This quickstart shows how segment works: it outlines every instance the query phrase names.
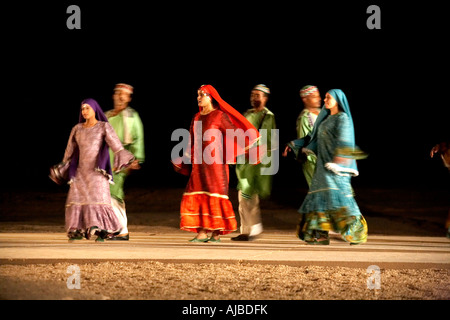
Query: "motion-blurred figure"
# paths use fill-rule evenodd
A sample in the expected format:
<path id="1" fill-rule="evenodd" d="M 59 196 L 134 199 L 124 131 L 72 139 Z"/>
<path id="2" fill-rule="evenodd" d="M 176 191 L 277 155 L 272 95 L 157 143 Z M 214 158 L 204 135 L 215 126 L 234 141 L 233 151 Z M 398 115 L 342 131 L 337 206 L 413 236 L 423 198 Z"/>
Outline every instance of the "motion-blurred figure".
<path id="1" fill-rule="evenodd" d="M 443 162 L 445 166 L 449 171 L 450 173 L 450 142 L 446 141 L 448 142 L 442 142 L 436 145 L 431 149 L 430 154 L 431 158 L 433 158 L 435 154 L 439 153 Z M 449 239 L 450 237 L 450 208 L 449 211 L 445 227 L 447 229 L 447 233 L 446 235 Z"/>
<path id="2" fill-rule="evenodd" d="M 248 163 L 236 165 L 236 173 L 238 180 L 238 191 L 240 222 L 241 223 L 240 230 L 241 234 L 230 239 L 236 241 L 248 241 L 260 234 L 263 230 L 259 200 L 270 196 L 272 185 L 272 175 L 262 175 L 261 171 L 263 167 L 270 167 L 270 163 L 265 164 L 261 163 L 256 165 Z M 265 130 L 268 156 L 270 156 L 271 150 L 272 129 L 276 129 L 275 116 L 266 106 L 270 93 L 270 89 L 262 83 L 253 88 L 251 92 L 250 101 L 252 108 L 248 110 L 243 114 L 255 128 Z"/>
<path id="3" fill-rule="evenodd" d="M 113 209 L 116 215 L 121 222 L 123 227 L 120 234 L 109 239 L 110 240 L 129 240 L 129 232 L 127 226 L 127 219 L 125 203 L 124 183 L 131 170 L 136 170 L 140 169 L 140 165 L 145 161 L 144 138 L 144 133 L 142 121 L 137 111 L 130 107 L 129 104 L 132 99 L 133 87 L 127 84 L 120 83 L 115 86 L 113 97 L 114 109 L 107 111 L 106 115 L 111 125 L 114 129 L 125 149 L 132 153 L 136 158 L 127 170 L 116 173 L 113 173 L 114 183 L 110 188 Z M 114 163 L 114 152 L 110 150 L 111 163 Z"/>
<path id="4" fill-rule="evenodd" d="M 441 142 L 441 143 L 434 146 L 431 150 L 430 155 L 432 159 L 436 153 L 439 153 L 442 159 L 443 163 L 449 171 L 450 169 L 450 142 Z"/>
<path id="5" fill-rule="evenodd" d="M 367 156 L 356 147 L 353 122 L 346 96 L 340 89 L 334 89 L 327 92 L 324 105 L 316 121 L 311 138 L 305 149 L 304 139 L 292 140 L 288 145 L 291 150 L 298 152 L 304 149 L 314 152 L 317 156 L 316 170 L 313 176 L 309 190 L 299 210 L 302 215 L 302 219 L 298 227 L 298 236 L 308 244 L 329 244 L 329 236 L 328 232 L 332 230 L 340 233 L 345 241 L 355 244 L 364 243 L 367 239 L 367 224 L 354 198 L 350 182 L 351 177 L 359 175 L 355 160 Z"/>
<path id="6" fill-rule="evenodd" d="M 311 134 L 313 129 L 314 124 L 320 111 L 321 103 L 321 99 L 319 91 L 316 86 L 307 85 L 300 89 L 300 96 L 303 103 L 304 107 L 297 119 L 296 125 L 297 133 L 297 139 L 303 138 Z M 316 155 L 313 153 L 306 154 L 300 153 L 299 157 L 302 163 L 302 168 L 308 187 L 311 185 L 312 178 L 315 170 L 317 159 Z"/>

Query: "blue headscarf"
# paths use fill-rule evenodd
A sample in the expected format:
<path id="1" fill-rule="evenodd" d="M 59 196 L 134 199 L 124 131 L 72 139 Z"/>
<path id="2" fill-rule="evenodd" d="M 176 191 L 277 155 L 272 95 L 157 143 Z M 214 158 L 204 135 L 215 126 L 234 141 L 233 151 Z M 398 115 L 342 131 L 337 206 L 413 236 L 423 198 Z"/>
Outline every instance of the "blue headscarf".
<path id="1" fill-rule="evenodd" d="M 357 167 L 355 159 L 361 159 L 366 157 L 367 155 L 362 152 L 355 144 L 354 126 L 350 109 L 348 101 L 343 91 L 339 89 L 332 89 L 327 92 L 336 100 L 341 110 L 347 114 L 349 120 L 350 134 L 349 132 L 350 140 L 345 147 L 347 147 L 347 153 L 338 155 L 341 156 L 353 159 L 348 167 L 357 170 Z M 318 129 L 321 123 L 330 115 L 330 111 L 323 106 L 315 122 L 313 130 L 311 134 L 311 138 L 309 142 L 305 147 L 317 154 L 317 139 Z"/>
<path id="2" fill-rule="evenodd" d="M 110 179 L 108 180 L 112 183 L 112 171 L 110 162 L 109 151 L 109 146 L 104 141 L 99 153 L 98 158 L 98 165 L 97 169 Z M 88 104 L 95 112 L 95 116 L 98 121 L 109 122 L 106 116 L 99 105 L 96 100 L 89 98 L 82 101 L 81 106 Z M 79 159 L 79 151 L 78 146 L 74 151 L 70 164 L 69 171 L 69 181 L 75 177 L 77 171 Z M 80 123 L 86 122 L 80 109 L 79 122 Z"/>

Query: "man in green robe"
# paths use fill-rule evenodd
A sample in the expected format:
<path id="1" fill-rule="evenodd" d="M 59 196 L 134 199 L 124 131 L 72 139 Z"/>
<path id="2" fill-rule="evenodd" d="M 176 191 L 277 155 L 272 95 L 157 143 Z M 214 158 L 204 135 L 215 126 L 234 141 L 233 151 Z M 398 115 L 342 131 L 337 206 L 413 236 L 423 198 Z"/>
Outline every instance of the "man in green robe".
<path id="1" fill-rule="evenodd" d="M 300 96 L 302 100 L 304 107 L 297 119 L 296 125 L 297 133 L 297 139 L 303 138 L 308 135 L 312 132 L 315 121 L 321 109 L 321 99 L 319 91 L 316 86 L 307 85 L 303 87 L 300 91 Z M 312 178 L 315 170 L 317 158 L 315 154 L 311 153 L 305 156 L 302 160 L 302 167 L 303 171 L 308 187 L 311 185 Z M 298 156 L 302 156 L 301 154 Z"/>
<path id="2" fill-rule="evenodd" d="M 272 180 L 272 175 L 261 175 L 262 168 L 271 166 L 270 162 L 266 164 L 262 163 L 257 164 L 245 163 L 236 165 L 236 172 L 238 180 L 239 213 L 240 217 L 240 234 L 230 240 L 239 241 L 248 241 L 252 239 L 263 231 L 259 200 L 267 197 L 271 194 Z M 274 115 L 266 106 L 270 92 L 269 88 L 263 84 L 259 84 L 252 89 L 250 100 L 252 108 L 246 111 L 244 115 L 261 133 L 264 128 L 267 138 L 267 148 L 268 156 L 271 160 L 271 145 L 272 129 L 276 129 L 275 119 Z M 264 138 L 260 142 L 264 143 Z"/>
<path id="3" fill-rule="evenodd" d="M 110 110 L 105 113 L 112 127 L 113 127 L 125 149 L 129 151 L 135 156 L 136 160 L 129 166 L 128 170 L 117 173 L 113 173 L 113 178 L 114 184 L 110 185 L 110 189 L 113 209 L 121 222 L 123 227 L 121 233 L 109 240 L 129 240 L 129 234 L 127 226 L 127 220 L 124 197 L 124 184 L 127 177 L 131 170 L 136 170 L 140 169 L 140 164 L 145 161 L 144 138 L 144 133 L 142 121 L 137 111 L 130 107 L 129 104 L 132 98 L 133 91 L 133 87 L 127 84 L 120 83 L 115 86 L 113 97 L 114 109 Z M 114 161 L 114 153 L 110 150 L 111 167 Z"/>

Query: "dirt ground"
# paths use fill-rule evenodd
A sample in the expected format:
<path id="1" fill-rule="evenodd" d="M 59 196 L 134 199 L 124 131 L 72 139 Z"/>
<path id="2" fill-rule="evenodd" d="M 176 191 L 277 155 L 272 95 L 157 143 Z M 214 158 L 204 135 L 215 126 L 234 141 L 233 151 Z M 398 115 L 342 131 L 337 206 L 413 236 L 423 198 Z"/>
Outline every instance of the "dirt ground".
<path id="1" fill-rule="evenodd" d="M 296 267 L 283 265 L 235 264 L 219 264 L 167 263 L 142 261 L 130 263 L 120 262 L 104 262 L 79 264 L 80 272 L 80 290 L 68 289 L 67 282 L 72 273 L 68 274 L 69 263 L 25 265 L 1 265 L 0 270 L 0 299 L 28 299 L 139 300 L 316 300 L 359 300 L 388 299 L 392 300 L 417 299 L 425 300 L 450 299 L 450 283 L 449 270 L 439 269 L 412 270 L 414 269 L 382 270 L 380 276 L 380 289 L 367 289 L 367 270 L 357 268 L 312 266 Z"/>
<path id="2" fill-rule="evenodd" d="M 381 289 L 367 289 L 367 269 L 342 267 L 314 266 L 295 266 L 240 263 L 228 264 L 165 263 L 148 261 L 136 262 L 111 262 L 79 263 L 81 289 L 68 289 L 67 284 L 69 263 L 31 264 L 4 264 L 0 266 L 0 299 L 101 300 L 278 300 L 413 300 L 450 300 L 450 269 L 381 269 Z M 449 206 L 446 190 L 429 193 L 409 191 L 358 190 L 358 202 L 369 225 L 369 233 L 428 236 L 445 236 L 444 225 Z M 59 192 L 3 193 L 1 201 L 2 211 L 0 221 L 0 232 L 64 232 L 64 204 L 66 193 Z M 128 190 L 127 205 L 130 231 L 165 232 L 178 229 L 179 220 L 178 211 L 179 201 L 183 190 L 136 190 Z M 274 200 L 263 202 L 263 220 L 266 230 L 281 232 L 294 232 L 298 216 L 296 212 L 296 201 L 279 203 L 275 194 Z M 235 194 L 230 193 L 233 204 L 237 209 Z"/>

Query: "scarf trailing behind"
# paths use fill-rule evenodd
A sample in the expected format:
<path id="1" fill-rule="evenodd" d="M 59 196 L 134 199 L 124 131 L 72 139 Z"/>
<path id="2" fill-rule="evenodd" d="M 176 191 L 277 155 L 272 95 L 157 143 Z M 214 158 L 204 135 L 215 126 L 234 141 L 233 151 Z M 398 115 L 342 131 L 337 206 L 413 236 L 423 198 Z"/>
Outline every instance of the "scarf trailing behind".
<path id="1" fill-rule="evenodd" d="M 241 155 L 247 153 L 251 147 L 256 147 L 256 142 L 260 139 L 260 134 L 258 130 L 240 113 L 230 105 L 222 99 L 217 91 L 213 86 L 209 85 L 202 85 L 199 89 L 211 96 L 212 100 L 216 102 L 219 109 L 227 114 L 231 121 L 236 127 L 236 129 L 242 129 L 244 133 L 247 133 L 244 145 L 236 143 L 235 144 L 234 137 L 230 137 L 226 136 L 224 142 L 224 146 L 231 144 L 234 145 L 234 152 L 231 156 L 227 154 L 225 159 L 226 163 L 236 163 L 236 158 Z M 258 153 L 258 162 L 262 155 Z"/>
<path id="2" fill-rule="evenodd" d="M 254 127 L 243 115 L 222 99 L 216 89 L 210 85 L 203 85 L 198 89 L 210 95 L 213 104 L 223 112 L 227 114 L 231 122 L 235 125 L 236 129 L 242 129 L 243 133 L 246 134 L 244 140 L 244 144 L 236 143 L 234 136 L 230 137 L 226 135 L 224 141 L 224 150 L 228 150 L 227 145 L 233 145 L 233 151 L 230 155 L 225 151 L 225 163 L 229 164 L 233 164 L 237 162 L 237 157 L 249 153 L 251 148 L 256 148 L 257 155 L 256 164 L 259 163 L 265 152 L 264 146 L 258 146 L 258 142 L 261 136 L 257 128 Z M 176 171 L 185 175 L 190 175 L 190 160 L 186 159 L 186 155 L 172 160 L 172 163 Z M 237 139 L 237 141 L 241 141 L 243 139 Z M 187 150 L 191 150 L 189 146 Z"/>

